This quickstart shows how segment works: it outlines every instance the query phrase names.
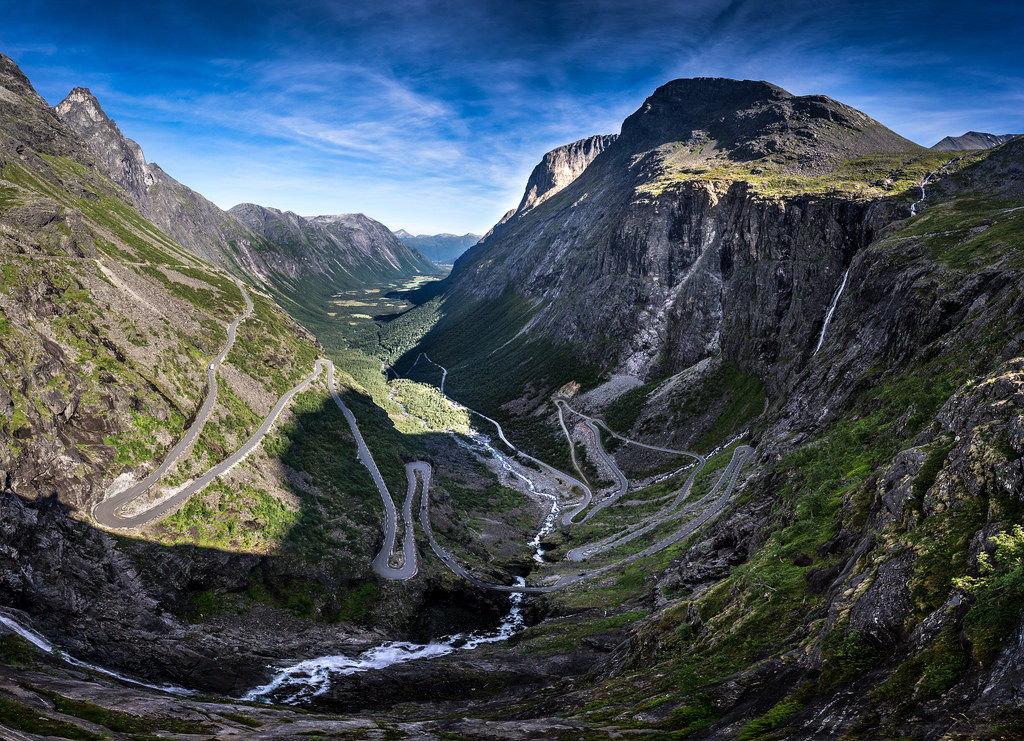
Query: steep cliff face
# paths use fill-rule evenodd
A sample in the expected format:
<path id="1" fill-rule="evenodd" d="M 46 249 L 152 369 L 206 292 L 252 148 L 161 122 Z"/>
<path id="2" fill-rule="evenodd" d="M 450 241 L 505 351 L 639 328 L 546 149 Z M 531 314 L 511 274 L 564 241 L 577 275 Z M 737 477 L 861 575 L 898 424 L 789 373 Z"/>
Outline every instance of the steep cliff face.
<path id="1" fill-rule="evenodd" d="M 540 163 L 535 167 L 528 180 L 523 198 L 515 211 L 515 216 L 521 216 L 574 181 L 583 172 L 593 159 L 615 141 L 617 135 L 596 135 L 557 148 L 545 154 Z"/>
<path id="2" fill-rule="evenodd" d="M 485 243 L 548 198 L 556 194 L 580 176 L 593 159 L 610 145 L 618 135 L 595 135 L 557 148 L 546 153 L 530 174 L 522 200 L 517 207 L 508 211 L 480 241 Z M 465 253 L 464 257 L 469 257 L 477 251 L 479 244 Z"/>
<path id="3" fill-rule="evenodd" d="M 913 220 L 895 223 L 852 260 L 846 285 L 819 351 L 768 402 L 754 434 L 760 456 L 742 497 L 658 578 L 657 592 L 665 607 L 608 666 L 611 673 L 642 682 L 652 664 L 696 678 L 703 689 L 678 705 L 669 700 L 659 718 L 690 718 L 698 737 L 728 737 L 770 727 L 779 737 L 808 739 L 844 735 L 938 737 L 947 734 L 1018 733 L 1016 676 L 1024 598 L 1014 577 L 1022 535 L 1014 529 L 1024 505 L 1021 428 L 1024 332 L 1021 187 L 1024 147 L 1014 142 L 955 173 L 938 178 L 929 207 Z M 636 429 L 666 439 L 657 422 L 668 406 L 659 390 L 648 395 Z"/>
<path id="4" fill-rule="evenodd" d="M 98 157 L 107 175 L 121 187 L 140 211 L 147 216 L 153 211 L 148 189 L 157 181 L 146 161 L 140 146 L 134 141 L 124 136 L 113 121 L 104 113 L 98 101 L 88 88 L 76 87 L 54 109 L 58 116 L 82 137 Z"/>
<path id="5" fill-rule="evenodd" d="M 537 201 L 532 184 L 523 199 L 533 207 L 502 224 L 457 262 L 447 293 L 453 306 L 486 305 L 511 292 L 537 305 L 523 337 L 539 337 L 579 349 L 582 356 L 600 365 L 648 378 L 681 369 L 719 351 L 757 371 L 782 368 L 810 353 L 830 301 L 853 254 L 867 245 L 884 225 L 901 216 L 915 197 L 914 181 L 945 162 L 848 106 L 821 96 L 798 97 L 767 83 L 711 79 L 679 80 L 661 87 L 623 125 L 622 132 L 571 183 Z"/>

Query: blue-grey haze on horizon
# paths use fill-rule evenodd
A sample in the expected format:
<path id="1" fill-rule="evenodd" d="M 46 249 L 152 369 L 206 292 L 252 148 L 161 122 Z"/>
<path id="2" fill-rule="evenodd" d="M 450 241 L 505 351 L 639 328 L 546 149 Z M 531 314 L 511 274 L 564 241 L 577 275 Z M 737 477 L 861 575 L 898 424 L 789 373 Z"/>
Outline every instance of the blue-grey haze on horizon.
<path id="1" fill-rule="evenodd" d="M 517 202 L 530 168 L 551 148 L 594 133 L 613 133 L 658 85 L 677 77 L 716 76 L 769 80 L 797 94 L 823 93 L 859 108 L 896 131 L 924 145 L 971 129 L 996 133 L 1024 132 L 1024 48 L 1014 30 L 1024 27 L 1023 3 L 742 1 L 500 2 L 269 0 L 159 2 L 11 2 L 1 0 L 0 50 L 18 63 L 51 105 L 77 85 L 89 87 L 126 134 L 141 144 L 149 159 L 225 208 L 246 200 L 306 214 L 360 212 L 415 233 L 484 231 Z"/>

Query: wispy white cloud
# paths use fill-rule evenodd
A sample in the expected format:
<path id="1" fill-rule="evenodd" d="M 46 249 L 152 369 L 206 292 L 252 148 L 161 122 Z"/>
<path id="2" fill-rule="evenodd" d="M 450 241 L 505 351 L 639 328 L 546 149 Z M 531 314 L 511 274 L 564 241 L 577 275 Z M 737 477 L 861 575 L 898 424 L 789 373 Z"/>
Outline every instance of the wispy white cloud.
<path id="1" fill-rule="evenodd" d="M 109 13 L 88 12 L 84 3 L 56 16 L 31 3 L 17 7 L 0 33 L 4 50 L 24 56 L 32 76 L 50 100 L 77 84 L 90 85 L 125 131 L 170 172 L 223 205 L 248 199 L 302 212 L 363 210 L 380 219 L 422 232 L 484 230 L 517 200 L 529 171 L 547 149 L 592 133 L 612 133 L 656 86 L 678 76 L 724 76 L 770 80 L 798 94 L 825 93 L 856 106 L 908 137 L 924 143 L 967 129 L 1024 130 L 1024 55 L 1006 30 L 1024 20 L 1023 8 L 967 7 L 949 0 L 834 0 L 778 0 L 770 5 L 750 0 L 524 0 L 514 3 L 496 0 L 347 0 L 245 0 L 233 3 L 205 0 L 144 4 L 107 0 Z M 176 44 L 169 48 L 137 28 L 157 28 Z"/>

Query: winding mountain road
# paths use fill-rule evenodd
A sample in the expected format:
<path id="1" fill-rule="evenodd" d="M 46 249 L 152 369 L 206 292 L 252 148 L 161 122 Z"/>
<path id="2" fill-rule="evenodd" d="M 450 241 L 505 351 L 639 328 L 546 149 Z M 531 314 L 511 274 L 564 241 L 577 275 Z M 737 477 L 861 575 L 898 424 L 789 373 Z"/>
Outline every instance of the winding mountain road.
<path id="1" fill-rule="evenodd" d="M 241 281 L 236 278 L 235 282 L 245 301 L 246 307 L 243 313 L 230 324 L 227 330 L 227 343 L 223 350 L 207 367 L 208 393 L 191 426 L 159 465 L 140 482 L 94 505 L 92 512 L 93 519 L 102 526 L 114 528 L 131 528 L 143 525 L 162 515 L 197 491 L 190 484 L 173 497 L 145 512 L 130 516 L 120 516 L 117 511 L 122 507 L 143 495 L 156 484 L 198 438 L 214 408 L 217 398 L 217 370 L 226 358 L 234 343 L 238 325 L 252 314 L 254 306 Z"/>
<path id="2" fill-rule="evenodd" d="M 561 407 L 583 418 L 594 433 L 605 460 L 616 473 L 620 483 L 616 493 L 605 500 L 602 507 L 616 502 L 628 488 L 628 480 L 603 448 L 597 424 L 621 441 L 656 451 L 692 457 L 699 463 L 671 504 L 640 528 L 635 526 L 597 543 L 575 549 L 577 558 L 568 560 L 582 561 L 636 539 L 664 523 L 688 514 L 708 501 L 718 490 L 723 489 L 722 494 L 695 518 L 670 535 L 635 554 L 603 566 L 562 575 L 555 584 L 543 586 L 503 585 L 486 582 L 474 576 L 437 541 L 431 526 L 429 512 L 429 490 L 431 471 L 429 464 L 421 460 L 406 465 L 409 487 L 406 500 L 407 507 L 413 498 L 416 485 L 414 476 L 419 474 L 422 491 L 420 509 L 420 524 L 433 552 L 453 573 L 480 588 L 507 593 L 547 593 L 612 570 L 637 559 L 660 551 L 683 539 L 722 510 L 731 496 L 743 465 L 753 450 L 748 446 L 737 446 L 723 474 L 709 492 L 702 499 L 679 512 L 675 512 L 685 499 L 697 475 L 707 462 L 707 458 L 697 453 L 656 446 L 629 439 L 613 431 L 601 420 L 574 410 L 564 400 L 558 399 L 559 415 L 563 430 L 569 438 Z M 583 503 L 574 508 L 562 520 L 562 525 L 571 525 L 573 517 L 585 508 L 592 498 L 592 492 L 585 483 L 525 453 L 508 440 L 501 425 L 497 421 L 446 396 L 450 403 L 482 418 L 494 425 L 500 440 L 517 455 L 536 464 L 571 485 L 580 487 L 585 494 Z M 444 379 L 448 370 L 421 354 L 427 361 L 442 369 Z"/>
<path id="3" fill-rule="evenodd" d="M 582 518 L 581 522 L 587 522 L 598 512 L 618 501 L 628 491 L 628 479 L 607 452 L 603 444 L 598 426 L 592 420 L 585 420 L 584 424 L 590 429 L 594 436 L 598 452 L 602 459 L 610 467 L 617 479 L 617 486 L 613 493 L 599 502 Z"/>
<path id="4" fill-rule="evenodd" d="M 716 490 L 724 485 L 724 489 L 717 499 L 694 519 L 687 522 L 677 531 L 642 550 L 610 564 L 562 575 L 554 585 L 540 586 L 502 585 L 484 581 L 474 576 L 438 542 L 432 530 L 429 513 L 429 499 L 430 465 L 422 461 L 408 464 L 406 469 L 418 471 L 422 477 L 422 492 L 420 510 L 420 523 L 433 552 L 453 573 L 468 581 L 478 588 L 507 593 L 539 594 L 552 592 L 570 585 L 617 569 L 636 560 L 659 552 L 691 535 L 696 529 L 721 512 L 729 500 L 737 482 L 740 470 L 753 450 L 747 446 L 740 446 L 734 452 L 733 457 L 716 486 L 702 501 L 706 501 Z"/>
<path id="5" fill-rule="evenodd" d="M 357 458 L 369 472 L 380 494 L 385 511 L 384 541 L 382 547 L 371 563 L 374 571 L 383 578 L 391 580 L 404 580 L 412 578 L 418 572 L 411 509 L 412 490 L 407 496 L 404 508 L 403 518 L 405 525 L 402 550 L 403 562 L 401 567 L 391 567 L 389 562 L 394 549 L 397 531 L 397 511 L 392 497 L 358 426 L 355 416 L 341 398 L 337 391 L 334 379 L 334 364 L 329 360 L 317 360 L 318 364 L 323 362 L 327 367 L 328 374 L 327 381 L 331 394 L 336 404 L 342 412 L 356 441 L 357 447 Z"/>
<path id="6" fill-rule="evenodd" d="M 735 451 L 723 474 L 702 498 L 680 509 L 688 495 L 698 474 L 707 463 L 703 460 L 691 473 L 671 504 L 638 527 L 627 528 L 626 532 L 611 536 L 602 540 L 573 549 L 567 553 L 566 558 L 575 562 L 584 561 L 630 542 L 654 530 L 663 524 L 683 517 L 701 508 L 726 484 L 726 501 L 735 483 L 737 473 L 753 450 L 747 446 L 738 446 Z M 719 499 L 716 504 L 724 505 L 725 500 Z M 673 540 L 664 546 L 670 545 Z"/>
<path id="7" fill-rule="evenodd" d="M 257 448 L 295 395 L 307 389 L 326 367 L 327 383 L 333 399 L 343 414 L 356 441 L 358 459 L 368 470 L 380 494 L 385 510 L 384 539 L 382 547 L 372 563 L 375 572 L 385 579 L 404 580 L 414 577 L 418 570 L 414 537 L 411 495 L 406 499 L 403 515 L 405 526 L 402 547 L 402 566 L 390 567 L 397 531 L 397 512 L 392 497 L 361 433 L 354 415 L 337 392 L 332 361 L 324 358 L 316 360 L 313 372 L 283 394 L 249 439 L 230 456 L 183 486 L 170 497 L 141 512 L 123 516 L 119 510 L 146 494 L 199 437 L 217 401 L 217 372 L 233 346 L 238 326 L 253 312 L 253 303 L 241 282 L 235 279 L 246 303 L 245 312 L 230 324 L 227 331 L 228 340 L 224 349 L 207 367 L 208 393 L 192 425 L 156 469 L 136 484 L 94 505 L 91 515 L 97 524 L 113 529 L 138 528 L 161 518 L 237 465 Z"/>
<path id="8" fill-rule="evenodd" d="M 602 442 L 598 424 L 614 437 L 623 442 L 652 450 L 678 455 L 683 455 L 694 458 L 703 465 L 705 458 L 699 454 L 690 451 L 676 450 L 644 443 L 620 435 L 609 428 L 602 420 L 587 415 L 574 409 L 565 400 L 559 399 L 555 401 L 561 415 L 561 410 L 564 409 L 582 418 L 594 434 L 598 450 L 603 459 L 612 469 L 618 480 L 616 491 L 611 495 L 602 500 L 584 516 L 581 522 L 586 522 L 596 513 L 618 501 L 628 491 L 628 480 L 605 449 Z M 562 522 L 563 526 L 573 524 L 574 519 L 586 506 L 587 502 L 564 515 Z M 563 429 L 568 437 L 568 431 L 563 423 Z"/>
<path id="9" fill-rule="evenodd" d="M 317 359 L 312 373 L 282 395 L 251 437 L 235 453 L 148 510 L 125 516 L 118 511 L 148 492 L 197 439 L 216 404 L 217 372 L 233 345 L 238 325 L 253 312 L 253 303 L 239 280 L 235 280 L 246 301 L 246 311 L 228 326 L 228 344 L 207 368 L 209 392 L 192 425 L 159 466 L 142 481 L 94 505 L 93 516 L 98 524 L 115 529 L 135 528 L 157 520 L 238 464 L 258 446 L 294 396 L 308 388 L 325 368 L 327 372 L 327 386 L 336 405 L 341 410 L 355 440 L 358 460 L 368 471 L 380 495 L 385 512 L 383 544 L 371 563 L 375 573 L 388 580 L 408 580 L 418 573 L 413 514 L 413 505 L 417 489 L 421 490 L 420 523 L 432 550 L 452 572 L 481 588 L 508 593 L 539 593 L 552 591 L 605 571 L 624 562 L 561 576 L 555 584 L 541 587 L 491 584 L 472 575 L 436 540 L 429 519 L 431 468 L 425 460 L 406 464 L 407 491 L 402 510 L 404 523 L 400 566 L 391 566 L 398 532 L 398 514 L 394 500 L 362 435 L 356 419 L 337 391 L 334 365 L 328 358 Z M 616 501 L 628 490 L 628 480 L 603 447 L 598 424 L 619 440 L 653 450 L 692 457 L 700 462 L 672 504 L 643 526 L 572 551 L 569 561 L 584 560 L 635 539 L 667 521 L 683 516 L 703 503 L 728 481 L 725 492 L 714 505 L 673 535 L 645 549 L 642 554 L 657 552 L 673 543 L 718 511 L 731 493 L 737 474 L 750 449 L 744 446 L 737 449 L 724 474 L 705 498 L 681 512 L 675 512 L 687 495 L 695 477 L 707 460 L 698 454 L 641 443 L 617 434 L 600 420 L 578 412 L 559 399 L 559 415 L 568 436 L 562 412 L 566 410 L 583 418 L 595 437 L 600 453 L 619 479 L 616 491 L 592 510 L 585 519 Z M 536 464 L 572 488 L 579 488 L 584 494 L 582 502 L 561 520 L 566 525 L 592 501 L 592 491 L 586 483 L 524 452 L 510 442 L 499 422 L 470 408 L 457 405 L 493 424 L 501 441 L 517 455 Z M 422 352 L 419 357 L 442 369 L 442 385 L 449 372 Z"/>
<path id="10" fill-rule="evenodd" d="M 507 593 L 521 593 L 532 594 L 549 592 L 583 578 L 579 576 L 561 579 L 556 585 L 537 587 L 492 584 L 479 579 L 473 575 L 454 558 L 437 540 L 432 529 L 429 512 L 430 503 L 429 490 L 432 467 L 423 460 L 407 464 L 406 468 L 410 475 L 410 482 L 414 471 L 421 475 L 422 492 L 419 517 L 421 526 L 431 548 L 437 557 L 456 575 L 482 589 Z"/>

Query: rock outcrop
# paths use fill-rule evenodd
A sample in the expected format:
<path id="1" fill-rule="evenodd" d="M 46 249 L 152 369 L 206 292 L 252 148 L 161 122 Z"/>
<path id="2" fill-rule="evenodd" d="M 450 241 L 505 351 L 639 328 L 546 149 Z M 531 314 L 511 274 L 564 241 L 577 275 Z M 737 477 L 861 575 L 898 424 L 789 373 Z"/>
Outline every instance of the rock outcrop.
<path id="1" fill-rule="evenodd" d="M 616 140 L 617 135 L 595 135 L 557 148 L 546 153 L 532 172 L 528 180 L 523 198 L 513 214 L 521 216 L 561 190 L 578 178 L 594 158 Z"/>

